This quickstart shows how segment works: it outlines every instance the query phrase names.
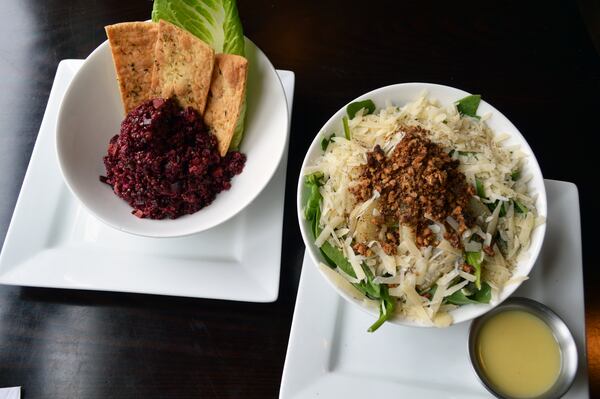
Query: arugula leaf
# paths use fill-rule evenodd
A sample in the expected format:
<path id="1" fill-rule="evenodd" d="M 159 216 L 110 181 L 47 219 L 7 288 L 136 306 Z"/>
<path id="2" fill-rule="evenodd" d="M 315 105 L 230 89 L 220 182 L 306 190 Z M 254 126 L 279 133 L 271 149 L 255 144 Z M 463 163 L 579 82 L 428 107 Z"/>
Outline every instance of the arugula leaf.
<path id="1" fill-rule="evenodd" d="M 352 277 L 356 279 L 356 275 L 351 265 L 340 250 L 332 246 L 329 242 L 325 242 L 321 247 L 321 251 L 332 264 L 330 266 L 338 267 L 347 274 Z"/>
<path id="2" fill-rule="evenodd" d="M 242 26 L 235 0 L 154 0 L 152 12 L 152 21 L 157 22 L 161 19 L 172 23 L 188 31 L 208 44 L 218 53 L 224 53 L 245 56 L 245 40 Z M 229 149 L 234 150 L 238 149 L 243 137 L 246 111 L 246 99 L 244 98 Z"/>
<path id="3" fill-rule="evenodd" d="M 515 211 L 518 213 L 526 213 L 528 212 L 528 208 L 523 204 L 517 200 L 514 200 L 515 207 Z"/>
<path id="4" fill-rule="evenodd" d="M 482 256 L 481 252 L 466 252 L 466 263 L 475 268 L 475 276 L 476 278 L 475 285 L 478 290 L 481 289 L 481 266 Z"/>
<path id="5" fill-rule="evenodd" d="M 305 216 L 306 220 L 311 221 L 315 221 L 318 212 L 320 213 L 320 204 L 322 197 L 320 193 L 319 188 L 321 185 L 320 179 L 323 177 L 323 174 L 318 172 L 305 177 L 305 183 L 310 189 L 310 193 L 307 199 L 305 210 Z M 315 231 L 313 228 L 313 234 Z"/>
<path id="6" fill-rule="evenodd" d="M 470 304 L 486 304 L 490 302 L 491 298 L 491 287 L 487 283 L 483 283 L 480 289 L 471 295 L 467 296 L 464 294 L 463 290 L 459 290 L 444 299 L 445 302 L 459 306 Z"/>
<path id="7" fill-rule="evenodd" d="M 321 142 L 321 147 L 323 151 L 327 151 L 326 150 L 333 137 L 335 137 L 335 132 L 328 137 L 324 136 Z"/>
<path id="8" fill-rule="evenodd" d="M 314 213 L 314 217 L 311 223 L 311 229 L 315 238 L 319 235 L 320 231 L 319 222 L 320 224 L 321 212 L 320 205 L 320 201 L 319 199 L 319 204 L 315 209 Z"/>
<path id="9" fill-rule="evenodd" d="M 506 214 L 506 209 L 504 201 L 497 200 L 492 204 L 490 203 L 486 204 L 492 213 L 496 208 L 497 206 L 501 206 L 501 208 L 499 212 L 499 217 L 504 217 Z"/>
<path id="10" fill-rule="evenodd" d="M 357 284 L 353 285 L 366 294 L 369 298 L 374 299 L 381 299 L 382 285 L 378 284 L 373 281 L 374 277 L 369 267 L 364 264 L 361 264 L 361 267 L 365 273 L 366 279 Z"/>
<path id="11" fill-rule="evenodd" d="M 315 239 L 320 233 L 319 222 L 321 214 L 320 206 L 322 198 L 319 189 L 322 184 L 323 173 L 317 172 L 305 177 L 305 183 L 311 190 L 306 202 L 305 209 L 305 219 L 311 223 L 311 229 Z M 352 277 L 356 278 L 356 275 L 351 265 L 344 256 L 342 252 L 332 246 L 327 241 L 319 248 L 332 268 L 338 267 Z"/>
<path id="12" fill-rule="evenodd" d="M 476 115 L 477 110 L 480 103 L 481 97 L 480 95 L 469 95 L 459 100 L 455 103 L 458 111 L 462 115 L 464 115 L 479 119 L 481 118 Z"/>
<path id="13" fill-rule="evenodd" d="M 448 303 L 460 306 L 468 304 L 475 304 L 480 303 L 466 296 L 462 291 L 463 290 L 458 290 L 451 295 L 445 298 L 444 300 Z"/>
<path id="14" fill-rule="evenodd" d="M 374 112 L 376 107 L 372 100 L 368 99 L 363 101 L 354 102 L 348 105 L 346 109 L 348 115 L 350 119 L 354 118 L 358 111 L 364 108 L 366 109 L 365 116 Z"/>
<path id="15" fill-rule="evenodd" d="M 429 288 L 418 292 L 419 295 L 427 298 L 430 299 L 435 295 L 435 291 L 436 292 L 438 287 L 436 283 Z"/>
<path id="16" fill-rule="evenodd" d="M 491 287 L 488 283 L 483 283 L 481 289 L 473 294 L 472 297 L 473 300 L 479 303 L 484 303 L 486 304 L 490 302 L 491 298 Z"/>
<path id="17" fill-rule="evenodd" d="M 380 301 L 380 318 L 370 327 L 368 331 L 373 332 L 392 316 L 395 306 L 395 300 L 389 296 L 387 286 L 379 284 L 374 282 L 374 276 L 369 267 L 364 264 L 360 264 L 365 274 L 366 278 L 358 283 L 351 284 L 364 295 L 372 299 Z M 304 213 L 306 220 L 310 222 L 312 232 L 315 238 L 320 234 L 319 222 L 321 214 L 320 206 L 322 198 L 319 188 L 322 184 L 323 173 L 317 172 L 305 177 L 305 183 L 311 190 L 306 202 Z M 352 266 L 341 251 L 326 241 L 321 247 L 320 250 L 329 266 L 335 270 L 336 266 L 351 277 L 356 278 L 356 274 Z"/>
<path id="18" fill-rule="evenodd" d="M 344 132 L 345 137 L 347 140 L 351 140 L 351 135 L 347 116 L 343 116 L 342 121 Z"/>
<path id="19" fill-rule="evenodd" d="M 321 251 L 332 268 L 338 267 L 345 273 L 351 277 L 356 278 L 356 274 L 352 266 L 339 249 L 332 246 L 329 242 L 325 242 L 321 247 Z M 382 290 L 387 287 L 373 282 L 374 277 L 368 267 L 363 264 L 361 266 L 366 275 L 366 279 L 361 281 L 358 283 L 353 283 L 351 284 L 364 295 L 371 299 L 378 300 L 382 300 Z"/>
<path id="20" fill-rule="evenodd" d="M 508 249 L 507 242 L 500 237 L 499 233 L 496 233 L 495 238 L 494 238 L 496 243 L 502 254 L 506 254 L 508 251 Z"/>
<path id="21" fill-rule="evenodd" d="M 352 266 L 339 249 L 332 246 L 329 242 L 325 242 L 321 247 L 321 251 L 331 267 L 333 268 L 338 267 L 345 273 L 351 277 L 356 278 L 356 274 Z M 366 279 L 361 281 L 358 283 L 353 283 L 351 284 L 364 295 L 371 299 L 378 300 L 382 299 L 382 290 L 384 286 L 373 282 L 373 276 L 369 268 L 364 265 L 361 265 L 366 276 Z"/>
<path id="22" fill-rule="evenodd" d="M 321 186 L 322 184 L 321 179 L 322 179 L 324 175 L 320 172 L 316 172 L 314 173 L 306 176 L 305 181 L 306 179 L 306 184 L 310 185 L 314 185 Z"/>
<path id="23" fill-rule="evenodd" d="M 520 179 L 520 170 L 516 170 L 511 173 L 511 179 L 514 181 L 516 181 Z"/>
<path id="24" fill-rule="evenodd" d="M 367 329 L 368 332 L 375 332 L 382 325 L 393 315 L 396 302 L 389 294 L 387 286 L 383 285 L 381 290 L 382 294 L 382 300 L 380 303 L 380 315 L 377 321 Z"/>
<path id="25" fill-rule="evenodd" d="M 475 180 L 476 184 L 476 191 L 477 195 L 481 198 L 486 198 L 485 193 L 484 187 L 482 181 L 476 178 Z"/>
<path id="26" fill-rule="evenodd" d="M 500 207 L 501 205 L 501 208 L 499 214 L 500 217 L 504 217 L 506 214 L 506 208 L 505 203 L 506 202 L 502 201 Z"/>

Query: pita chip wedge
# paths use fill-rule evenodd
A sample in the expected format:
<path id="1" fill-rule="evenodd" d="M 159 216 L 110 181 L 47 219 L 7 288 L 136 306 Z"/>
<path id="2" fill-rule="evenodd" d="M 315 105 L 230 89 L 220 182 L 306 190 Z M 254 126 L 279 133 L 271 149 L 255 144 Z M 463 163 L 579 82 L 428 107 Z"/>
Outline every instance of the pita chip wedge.
<path id="1" fill-rule="evenodd" d="M 200 114 L 204 114 L 214 63 L 214 51 L 209 45 L 190 33 L 166 21 L 160 20 L 155 51 L 155 66 L 152 79 L 152 86 L 155 96 L 166 98 L 175 97 L 183 108 L 190 106 L 197 110 Z"/>
<path id="2" fill-rule="evenodd" d="M 153 97 L 151 87 L 154 64 L 154 50 L 158 35 L 158 24 L 150 22 L 127 22 L 106 26 L 105 30 L 109 41 L 125 114 L 129 112 L 142 102 Z"/>
<path id="3" fill-rule="evenodd" d="M 243 57 L 237 55 L 225 54 L 216 54 L 215 63 L 206 110 L 204 114 L 204 120 L 206 124 L 218 140 L 220 155 L 224 156 L 227 152 L 232 139 L 245 97 L 246 85 L 248 70 L 248 61 Z"/>

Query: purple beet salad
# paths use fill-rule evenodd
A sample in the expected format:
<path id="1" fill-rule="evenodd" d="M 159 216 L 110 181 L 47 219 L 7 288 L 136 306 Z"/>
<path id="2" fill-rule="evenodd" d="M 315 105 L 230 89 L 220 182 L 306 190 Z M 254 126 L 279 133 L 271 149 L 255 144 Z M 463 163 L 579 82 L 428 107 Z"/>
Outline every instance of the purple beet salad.
<path id="1" fill-rule="evenodd" d="M 218 193 L 231 187 L 231 179 L 242 172 L 246 161 L 246 156 L 240 152 L 234 151 L 227 153 L 225 157 L 220 156 L 216 137 L 210 133 L 203 124 L 201 115 L 191 108 L 183 109 L 173 100 L 157 98 L 143 103 L 130 112 L 122 123 L 119 134 L 111 138 L 104 161 L 107 176 L 101 176 L 99 180 L 111 186 L 115 194 L 130 204 L 134 215 L 141 218 L 162 219 L 167 218 L 174 219 L 186 214 L 192 214 L 212 203 Z"/>

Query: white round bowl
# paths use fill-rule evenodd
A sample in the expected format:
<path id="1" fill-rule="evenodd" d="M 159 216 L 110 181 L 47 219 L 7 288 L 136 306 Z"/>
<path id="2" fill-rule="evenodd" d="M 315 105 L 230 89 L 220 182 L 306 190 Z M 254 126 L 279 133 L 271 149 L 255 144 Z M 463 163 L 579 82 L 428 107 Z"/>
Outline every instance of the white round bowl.
<path id="1" fill-rule="evenodd" d="M 289 117 L 284 91 L 276 71 L 264 53 L 246 38 L 246 56 L 249 61 L 249 73 L 247 87 L 247 108 L 245 130 L 241 150 L 248 158 L 242 174 L 233 177 L 231 189 L 220 193 L 210 205 L 191 215 L 185 215 L 173 220 L 167 219 L 159 220 L 141 219 L 131 214 L 132 208 L 123 200 L 115 195 L 110 186 L 99 181 L 99 176 L 106 174 L 103 159 L 107 152 L 109 139 L 118 133 L 124 116 L 110 49 L 107 40 L 90 54 L 74 77 L 68 88 L 60 106 L 56 130 L 56 147 L 60 168 L 66 183 L 72 192 L 91 213 L 107 224 L 119 230 L 137 235 L 153 237 L 172 237 L 188 235 L 212 228 L 226 221 L 238 213 L 253 201 L 268 183 L 276 170 L 282 157 L 286 143 Z"/>
<path id="2" fill-rule="evenodd" d="M 321 263 L 327 264 L 319 249 L 315 246 L 310 226 L 304 218 L 303 208 L 308 194 L 304 181 L 304 171 L 307 166 L 314 164 L 315 160 L 322 155 L 321 142 L 324 134 L 340 130 L 342 117 L 346 114 L 346 104 L 331 117 L 316 135 L 307 152 L 301 169 L 297 193 L 297 210 L 302 237 L 311 258 L 321 274 L 341 296 L 372 315 L 376 319 L 379 315 L 378 309 L 370 306 L 363 296 L 358 297 L 338 278 L 337 274 L 318 266 Z M 534 176 L 529 183 L 529 191 L 537 195 L 536 206 L 539 216 L 547 217 L 546 193 L 542 174 L 538 163 L 530 147 L 520 132 L 502 113 L 486 102 L 482 100 L 478 109 L 478 115 L 489 113 L 493 115 L 487 120 L 487 124 L 492 128 L 495 134 L 506 133 L 510 135 L 503 145 L 520 145 L 522 151 L 527 154 L 522 173 Z M 424 83 L 404 83 L 379 88 L 363 95 L 349 102 L 371 99 L 379 109 L 385 106 L 386 101 L 391 101 L 394 105 L 401 106 L 417 99 L 425 90 L 431 99 L 436 99 L 443 105 L 449 105 L 471 93 L 444 85 Z M 473 319 L 492 309 L 512 294 L 521 283 L 513 283 L 504 287 L 497 300 L 490 304 L 464 305 L 450 312 L 454 324 Z M 546 227 L 543 223 L 534 230 L 527 254 L 516 266 L 513 273 L 514 277 L 527 276 L 533 267 L 542 246 Z M 395 318 L 388 321 L 392 323 L 407 326 L 426 326 L 419 322 L 408 319 Z"/>

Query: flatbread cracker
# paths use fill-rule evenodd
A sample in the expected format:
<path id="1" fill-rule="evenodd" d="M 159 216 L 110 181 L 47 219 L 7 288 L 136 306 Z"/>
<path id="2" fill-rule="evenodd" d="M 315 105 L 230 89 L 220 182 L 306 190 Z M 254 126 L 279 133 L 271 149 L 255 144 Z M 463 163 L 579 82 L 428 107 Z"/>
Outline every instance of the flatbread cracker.
<path id="1" fill-rule="evenodd" d="M 151 87 L 154 64 L 154 54 L 155 46 L 158 36 L 158 24 L 150 22 L 127 22 L 106 26 L 105 29 L 111 49 L 123 105 L 126 114 L 144 101 L 153 97 L 153 91 Z"/>
<path id="2" fill-rule="evenodd" d="M 156 96 L 166 98 L 175 97 L 182 107 L 192 107 L 202 114 L 204 113 L 214 64 L 214 51 L 209 45 L 190 33 L 166 21 L 160 20 L 155 51 L 155 66 L 152 79 L 152 88 Z"/>
<path id="3" fill-rule="evenodd" d="M 246 85 L 248 69 L 248 61 L 243 57 L 237 55 L 225 54 L 216 54 L 215 63 L 209 95 L 208 102 L 204 116 L 204 120 L 206 124 L 217 138 L 219 145 L 219 151 L 222 157 L 227 153 L 238 120 L 245 96 Z"/>

